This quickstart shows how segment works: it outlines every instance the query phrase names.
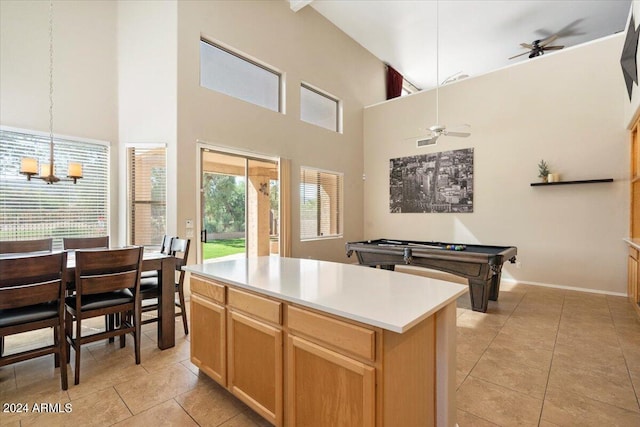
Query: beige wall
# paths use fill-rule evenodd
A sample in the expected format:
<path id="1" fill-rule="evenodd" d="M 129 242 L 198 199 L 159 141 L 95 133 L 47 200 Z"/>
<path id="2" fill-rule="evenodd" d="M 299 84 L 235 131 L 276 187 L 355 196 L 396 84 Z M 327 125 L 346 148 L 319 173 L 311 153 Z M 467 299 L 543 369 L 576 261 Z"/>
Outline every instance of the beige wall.
<path id="1" fill-rule="evenodd" d="M 287 1 L 247 1 L 223 2 L 179 1 L 178 7 L 178 234 L 185 234 L 184 224 L 186 219 L 196 219 L 197 175 L 197 141 L 256 153 L 292 159 L 293 256 L 346 261 L 344 242 L 362 237 L 363 187 L 362 175 L 363 169 L 363 106 L 384 100 L 384 65 L 311 8 L 305 8 L 297 13 L 291 12 Z M 229 46 L 272 66 L 283 72 L 286 88 L 286 114 L 277 113 L 201 87 L 199 83 L 199 42 L 201 35 Z M 345 173 L 345 238 L 301 243 L 299 239 L 299 168 L 303 165 Z M 342 98 L 344 107 L 344 133 L 340 134 L 300 121 L 299 116 L 299 85 L 302 80 Z"/>
<path id="2" fill-rule="evenodd" d="M 431 126 L 435 121 L 435 93 L 431 91 L 369 107 L 365 111 L 365 238 L 399 238 L 517 246 L 521 269 L 507 264 L 504 277 L 522 281 L 620 293 L 626 292 L 626 263 L 624 238 L 628 227 L 628 143 L 624 117 L 625 90 L 619 64 L 624 35 L 620 34 L 446 86 L 440 89 L 440 122 L 446 124 L 471 123 L 472 137 L 465 138 L 442 137 L 434 147 L 416 148 L 415 143 L 404 139 L 419 133 L 415 128 Z M 389 214 L 389 159 L 411 155 L 474 147 L 474 212 L 470 214 Z M 614 178 L 614 183 L 530 188 L 530 183 L 538 181 L 537 163 L 543 158 L 566 180 Z"/>
<path id="3" fill-rule="evenodd" d="M 126 244 L 127 228 L 127 189 L 126 144 L 164 144 L 167 148 L 167 234 L 176 235 L 177 118 L 177 5 L 175 1 L 119 1 L 117 10 L 118 24 L 117 30 L 118 44 L 118 85 L 119 143 L 122 148 L 119 160 L 119 180 L 120 194 L 118 212 L 122 226 L 119 231 L 119 240 Z"/>
<path id="4" fill-rule="evenodd" d="M 117 141 L 118 137 L 116 51 L 116 3 L 108 1 L 74 2 L 66 1 L 53 1 L 54 42 L 54 134 L 100 140 L 112 143 L 111 160 L 112 170 L 117 170 Z M 1 0 L 0 5 L 0 125 L 45 132 L 49 132 L 49 1 L 19 1 Z M 117 204 L 117 181 L 111 187 L 111 207 Z M 117 215 L 111 215 L 111 231 L 116 230 L 118 221 Z"/>

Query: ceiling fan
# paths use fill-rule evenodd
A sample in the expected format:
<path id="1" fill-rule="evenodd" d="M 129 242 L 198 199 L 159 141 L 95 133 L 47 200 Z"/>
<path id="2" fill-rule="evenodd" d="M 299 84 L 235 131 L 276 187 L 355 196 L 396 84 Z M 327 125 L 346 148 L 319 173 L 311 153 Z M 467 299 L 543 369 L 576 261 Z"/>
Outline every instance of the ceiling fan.
<path id="1" fill-rule="evenodd" d="M 543 55 L 545 51 L 550 50 L 559 50 L 565 47 L 562 45 L 555 45 L 551 46 L 550 44 L 558 38 L 558 35 L 552 35 L 545 39 L 535 40 L 532 44 L 524 43 L 519 44 L 524 48 L 529 49 L 529 52 L 524 52 L 520 54 L 510 57 L 509 59 L 513 59 L 522 55 L 529 54 L 529 58 L 532 58 Z"/>
<path id="2" fill-rule="evenodd" d="M 440 84 L 439 79 L 439 2 L 436 0 L 436 124 L 429 127 L 430 135 L 426 138 L 421 138 L 416 141 L 418 147 L 435 144 L 440 136 L 467 137 L 471 135 L 469 132 L 462 132 L 448 131 L 446 125 L 439 124 L 439 88 Z M 466 127 L 471 127 L 468 125 L 462 125 Z"/>

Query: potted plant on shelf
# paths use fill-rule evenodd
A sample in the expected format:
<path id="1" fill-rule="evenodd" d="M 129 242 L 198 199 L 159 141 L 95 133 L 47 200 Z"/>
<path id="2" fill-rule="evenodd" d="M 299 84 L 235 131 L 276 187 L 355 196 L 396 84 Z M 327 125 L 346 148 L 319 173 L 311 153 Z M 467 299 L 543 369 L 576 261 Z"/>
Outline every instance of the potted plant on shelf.
<path id="1" fill-rule="evenodd" d="M 539 177 L 543 180 L 541 181 L 546 183 L 548 181 L 549 169 L 548 165 L 543 159 L 539 162 L 538 166 L 539 172 Z"/>

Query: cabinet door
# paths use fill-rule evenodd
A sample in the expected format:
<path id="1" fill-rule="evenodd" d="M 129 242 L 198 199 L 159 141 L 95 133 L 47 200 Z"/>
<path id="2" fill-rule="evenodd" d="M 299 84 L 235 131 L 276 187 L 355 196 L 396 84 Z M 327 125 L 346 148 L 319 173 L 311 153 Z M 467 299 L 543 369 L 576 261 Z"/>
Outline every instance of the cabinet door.
<path id="1" fill-rule="evenodd" d="M 283 413 L 283 353 L 282 331 L 278 328 L 263 322 L 255 320 L 229 309 L 228 319 L 228 389 L 241 400 L 277 427 L 282 425 Z"/>
<path id="2" fill-rule="evenodd" d="M 190 300 L 191 308 L 191 362 L 221 385 L 226 387 L 226 325 L 225 308 L 193 293 Z"/>
<path id="3" fill-rule="evenodd" d="M 288 394 L 287 425 L 301 427 L 361 427 L 372 427 L 375 423 L 375 368 L 327 349 L 303 339 L 289 335 L 287 344 L 288 354 L 287 376 Z"/>

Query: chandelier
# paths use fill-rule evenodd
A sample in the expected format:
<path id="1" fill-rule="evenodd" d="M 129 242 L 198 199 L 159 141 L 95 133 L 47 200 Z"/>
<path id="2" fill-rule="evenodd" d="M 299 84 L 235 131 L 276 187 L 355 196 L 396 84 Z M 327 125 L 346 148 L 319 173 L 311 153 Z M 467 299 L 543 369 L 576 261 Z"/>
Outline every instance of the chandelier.
<path id="1" fill-rule="evenodd" d="M 53 124 L 53 0 L 50 0 L 49 15 L 49 120 L 49 162 L 40 165 L 40 172 L 38 176 L 38 160 L 34 158 L 29 158 L 25 157 L 21 159 L 20 173 L 26 175 L 28 180 L 34 178 L 43 180 L 48 184 L 52 184 L 61 181 L 72 181 L 75 185 L 78 179 L 83 178 L 82 163 L 68 162 L 67 178 L 60 178 L 55 175 L 54 166 L 54 147 Z"/>

